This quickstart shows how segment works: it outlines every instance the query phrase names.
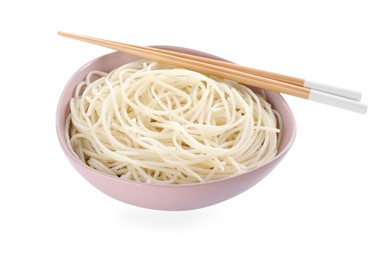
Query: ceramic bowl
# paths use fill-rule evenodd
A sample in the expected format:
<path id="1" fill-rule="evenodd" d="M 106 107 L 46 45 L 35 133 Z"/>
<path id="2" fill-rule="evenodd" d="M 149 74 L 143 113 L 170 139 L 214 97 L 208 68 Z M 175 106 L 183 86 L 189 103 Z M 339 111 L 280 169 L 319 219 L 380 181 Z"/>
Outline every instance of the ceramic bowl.
<path id="1" fill-rule="evenodd" d="M 251 171 L 224 179 L 210 182 L 193 184 L 149 184 L 126 180 L 114 177 L 91 168 L 72 155 L 65 141 L 65 120 L 69 112 L 69 102 L 78 83 L 85 79 L 86 75 L 92 70 L 110 71 L 115 68 L 123 64 L 139 59 L 138 57 L 118 52 L 114 52 L 98 58 L 88 63 L 75 72 L 66 85 L 59 100 L 56 117 L 56 124 L 58 139 L 64 153 L 71 164 L 85 179 L 99 190 L 111 197 L 126 203 L 137 206 L 146 208 L 164 210 L 186 210 L 195 209 L 212 205 L 224 201 L 237 195 L 245 191 L 255 185 L 272 171 L 282 160 L 288 152 L 294 141 L 296 134 L 296 124 L 292 111 L 286 102 L 280 94 L 269 91 L 265 91 L 267 99 L 282 116 L 283 124 L 282 135 L 278 155 L 267 163 Z M 180 47 L 164 46 L 154 46 L 154 47 L 182 52 L 211 58 L 222 59 L 212 55 L 197 51 Z M 253 88 L 254 92 L 259 90 Z"/>

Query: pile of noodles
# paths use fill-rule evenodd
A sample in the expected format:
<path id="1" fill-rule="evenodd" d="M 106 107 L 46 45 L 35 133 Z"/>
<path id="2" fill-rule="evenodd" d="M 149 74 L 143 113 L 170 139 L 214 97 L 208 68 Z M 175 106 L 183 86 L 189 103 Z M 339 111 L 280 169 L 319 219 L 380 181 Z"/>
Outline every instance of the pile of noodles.
<path id="1" fill-rule="evenodd" d="M 208 76 L 192 71 L 178 68 L 148 60 L 140 60 L 122 66 L 108 73 L 93 71 L 89 73 L 85 81 L 80 83 L 70 103 L 70 112 L 66 124 L 66 141 L 71 151 L 84 163 L 95 169 L 120 178 L 149 183 L 169 183 L 174 184 L 208 182 L 245 172 L 264 164 L 277 155 L 279 129 L 281 122 L 280 117 L 263 96 L 236 82 Z"/>

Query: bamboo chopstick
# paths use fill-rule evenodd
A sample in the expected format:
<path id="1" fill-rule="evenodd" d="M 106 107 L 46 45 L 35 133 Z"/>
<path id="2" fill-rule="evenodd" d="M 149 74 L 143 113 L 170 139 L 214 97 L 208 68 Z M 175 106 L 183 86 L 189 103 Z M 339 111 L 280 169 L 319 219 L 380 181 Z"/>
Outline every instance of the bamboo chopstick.
<path id="1" fill-rule="evenodd" d="M 361 97 L 361 93 L 353 90 L 337 87 L 330 85 L 316 82 L 311 80 L 299 78 L 267 71 L 257 69 L 239 65 L 237 64 L 219 60 L 189 54 L 167 50 L 162 49 L 158 49 L 158 52 L 176 56 L 181 57 L 188 59 L 195 60 L 206 63 L 225 67 L 260 76 L 279 81 L 296 85 L 301 87 L 305 87 L 317 90 L 331 94 L 358 101 L 360 101 Z M 137 46 L 129 44 L 125 44 L 126 46 L 139 48 L 147 50 L 157 50 L 152 47 Z M 121 43 L 113 41 L 108 41 L 114 43 L 121 44 Z"/>
<path id="2" fill-rule="evenodd" d="M 302 98 L 311 100 L 361 113 L 366 113 L 367 106 L 354 100 L 339 95 L 316 90 L 305 86 L 305 80 L 288 76 L 263 71 L 245 67 L 230 63 L 207 58 L 149 47 L 144 47 L 116 42 L 92 37 L 62 32 L 59 32 L 59 35 L 70 38 L 114 49 L 118 51 L 166 63 L 207 74 L 236 81 L 245 84 Z M 259 75 L 259 74 L 268 75 L 268 77 Z"/>

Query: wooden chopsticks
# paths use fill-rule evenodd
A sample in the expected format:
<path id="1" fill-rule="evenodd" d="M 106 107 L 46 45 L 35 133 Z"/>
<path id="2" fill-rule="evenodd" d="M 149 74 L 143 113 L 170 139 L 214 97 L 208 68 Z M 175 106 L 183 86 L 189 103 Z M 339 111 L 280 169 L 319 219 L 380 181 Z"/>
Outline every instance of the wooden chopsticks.
<path id="1" fill-rule="evenodd" d="M 58 35 L 110 48 L 122 52 L 154 60 L 161 62 L 215 76 L 232 80 L 248 85 L 282 93 L 327 104 L 361 113 L 366 113 L 367 106 L 359 102 L 361 95 L 359 92 L 348 90 L 298 78 L 251 68 L 246 67 L 231 63 L 203 57 L 150 47 L 139 46 L 111 41 L 92 37 L 62 32 Z"/>

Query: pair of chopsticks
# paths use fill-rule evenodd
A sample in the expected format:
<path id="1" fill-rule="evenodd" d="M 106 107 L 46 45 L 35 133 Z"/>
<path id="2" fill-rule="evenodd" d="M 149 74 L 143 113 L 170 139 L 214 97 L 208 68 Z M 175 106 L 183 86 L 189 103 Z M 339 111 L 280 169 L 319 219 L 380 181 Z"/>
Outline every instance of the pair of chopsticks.
<path id="1" fill-rule="evenodd" d="M 62 32 L 58 32 L 59 35 L 73 39 L 82 41 L 113 49 L 121 52 L 150 59 L 199 72 L 205 74 L 212 75 L 227 79 L 236 81 L 243 84 L 294 96 L 301 98 L 310 100 L 364 114 L 367 110 L 367 106 L 359 102 L 361 98 L 361 93 L 355 91 L 319 83 L 312 81 L 256 69 L 242 66 L 233 63 L 177 52 L 150 47 L 139 46 L 112 41 L 81 35 Z"/>

